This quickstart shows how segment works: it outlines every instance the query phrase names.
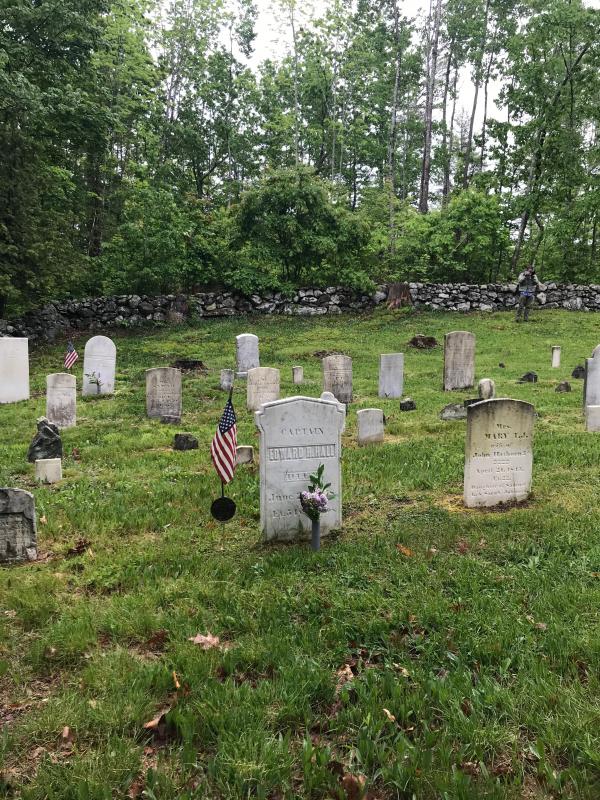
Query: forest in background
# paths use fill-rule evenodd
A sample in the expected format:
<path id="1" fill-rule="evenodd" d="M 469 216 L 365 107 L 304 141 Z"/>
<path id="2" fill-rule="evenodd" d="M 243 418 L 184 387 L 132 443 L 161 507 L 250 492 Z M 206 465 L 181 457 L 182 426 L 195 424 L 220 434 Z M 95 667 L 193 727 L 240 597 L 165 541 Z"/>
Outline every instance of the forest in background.
<path id="1" fill-rule="evenodd" d="M 512 277 L 531 261 L 546 280 L 600 283 L 599 227 L 600 203 L 600 12 L 573 0 L 432 0 L 424 18 L 408 19 L 399 0 L 333 0 L 310 20 L 297 0 L 273 0 L 290 45 L 286 53 L 251 67 L 248 60 L 255 45 L 256 7 L 247 0 L 0 0 L 0 317 L 51 298 L 133 292 L 160 293 L 225 287 L 245 292 L 270 288 L 287 291 L 298 285 L 367 287 L 380 280 L 495 282 Z M 472 107 L 463 114 L 459 97 L 465 74 L 472 83 Z M 492 110 L 491 86 L 502 86 Z"/>

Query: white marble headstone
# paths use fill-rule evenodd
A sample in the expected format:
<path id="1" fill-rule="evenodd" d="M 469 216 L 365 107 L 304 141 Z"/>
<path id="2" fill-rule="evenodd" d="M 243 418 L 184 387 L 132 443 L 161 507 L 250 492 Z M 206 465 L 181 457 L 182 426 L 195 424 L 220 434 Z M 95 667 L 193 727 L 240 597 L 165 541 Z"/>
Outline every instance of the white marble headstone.
<path id="1" fill-rule="evenodd" d="M 478 395 L 480 399 L 484 400 L 493 399 L 495 396 L 495 383 L 492 379 L 484 378 L 479 381 L 478 386 Z"/>
<path id="2" fill-rule="evenodd" d="M 443 387 L 445 391 L 464 389 L 473 387 L 475 374 L 475 335 L 465 331 L 454 331 L 445 335 L 444 342 L 444 376 Z"/>
<path id="3" fill-rule="evenodd" d="M 180 370 L 172 367 L 165 367 L 161 368 L 154 368 L 146 370 L 146 408 L 147 416 L 151 418 L 168 417 L 181 417 L 182 411 L 182 375 Z"/>
<path id="4" fill-rule="evenodd" d="M 69 373 L 53 373 L 46 376 L 46 418 L 61 429 L 69 428 L 76 426 L 76 405 L 77 401 L 76 388 L 76 377 Z"/>
<path id="5" fill-rule="evenodd" d="M 247 408 L 251 411 L 256 411 L 265 403 L 274 401 L 279 399 L 280 389 L 280 373 L 279 369 L 267 367 L 258 367 L 249 370 L 247 376 Z"/>
<path id="6" fill-rule="evenodd" d="M 403 391 L 403 383 L 404 353 L 395 353 L 393 354 L 380 354 L 379 387 L 379 397 L 384 398 L 401 398 Z"/>
<path id="7" fill-rule="evenodd" d="M 113 341 L 105 336 L 100 335 L 90 338 L 86 344 L 84 354 L 83 380 L 82 391 L 83 396 L 108 395 L 114 394 L 116 363 L 116 347 Z"/>
<path id="8" fill-rule="evenodd" d="M 513 399 L 493 399 L 470 405 L 467 410 L 467 426 L 464 475 L 464 502 L 467 507 L 492 507 L 499 504 L 526 500 L 530 494 L 532 477 L 533 455 L 532 445 L 535 410 L 531 404 Z"/>
<path id="9" fill-rule="evenodd" d="M 384 442 L 384 417 L 383 410 L 374 408 L 358 410 L 357 415 L 357 423 L 358 431 L 357 436 L 358 446 L 376 443 Z"/>
<path id="10" fill-rule="evenodd" d="M 260 366 L 259 351 L 259 340 L 257 335 L 247 333 L 236 336 L 236 351 L 237 377 L 241 378 L 245 378 L 249 370 Z"/>
<path id="11" fill-rule="evenodd" d="M 51 484 L 59 482 L 62 478 L 62 458 L 51 458 L 49 459 L 39 459 L 35 461 L 35 476 L 37 481 L 42 483 Z"/>
<path id="12" fill-rule="evenodd" d="M 561 346 L 552 346 L 552 353 L 551 368 L 559 368 L 561 363 Z"/>
<path id="13" fill-rule="evenodd" d="M 586 368 L 584 380 L 584 388 L 583 392 L 584 406 L 595 406 L 600 405 L 600 345 L 593 350 L 592 358 L 586 359 Z"/>
<path id="14" fill-rule="evenodd" d="M 304 379 L 304 374 L 302 366 L 292 366 L 292 380 L 295 385 L 302 384 Z"/>
<path id="15" fill-rule="evenodd" d="M 325 481 L 330 483 L 335 496 L 330 502 L 330 510 L 321 515 L 321 535 L 326 535 L 331 530 L 340 528 L 342 522 L 341 447 L 341 435 L 345 425 L 345 407 L 339 401 L 304 397 L 292 397 L 263 405 L 255 415 L 255 421 L 260 433 L 260 492 L 261 528 L 266 539 L 288 540 L 307 537 L 311 530 L 311 521 L 302 511 L 299 498 L 300 493 L 308 488 L 309 477 L 323 463 Z"/>
<path id="16" fill-rule="evenodd" d="M 235 373 L 233 369 L 221 369 L 220 374 L 220 388 L 225 391 L 229 392 L 233 386 Z"/>
<path id="17" fill-rule="evenodd" d="M 29 399 L 30 395 L 29 378 L 28 338 L 1 337 L 0 342 L 0 403 L 11 403 Z"/>
<path id="18" fill-rule="evenodd" d="M 351 403 L 353 390 L 352 381 L 352 359 L 348 356 L 338 354 L 324 357 L 322 361 L 323 377 L 323 391 L 327 391 L 332 393 L 338 401 L 346 404 Z"/>
<path id="19" fill-rule="evenodd" d="M 600 432 L 600 405 L 594 406 L 586 406 L 585 412 L 586 426 L 586 430 L 589 432 Z"/>

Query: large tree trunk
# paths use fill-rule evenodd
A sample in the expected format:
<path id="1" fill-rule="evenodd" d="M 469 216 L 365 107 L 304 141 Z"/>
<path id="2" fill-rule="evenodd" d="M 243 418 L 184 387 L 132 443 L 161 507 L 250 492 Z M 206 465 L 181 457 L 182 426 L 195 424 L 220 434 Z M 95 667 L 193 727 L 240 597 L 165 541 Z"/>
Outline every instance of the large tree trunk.
<path id="1" fill-rule="evenodd" d="M 489 4 L 490 0 L 486 0 L 484 16 L 484 27 L 479 51 L 477 57 L 477 62 L 475 66 L 474 75 L 475 82 L 474 87 L 474 96 L 470 120 L 469 129 L 464 156 L 463 173 L 462 185 L 464 190 L 468 188 L 474 128 L 475 119 L 478 101 L 478 97 L 481 80 L 481 74 L 484 52 L 486 44 L 489 12 Z"/>
<path id="2" fill-rule="evenodd" d="M 458 70 L 458 64 L 455 58 L 454 68 L 453 89 L 453 102 L 450 123 L 448 151 L 446 162 L 444 166 L 444 179 L 442 192 L 443 196 L 443 205 L 447 204 L 449 197 L 451 185 L 451 174 L 452 160 L 454 149 L 454 128 L 456 109 L 457 92 Z"/>
<path id="3" fill-rule="evenodd" d="M 442 0 L 437 0 L 433 22 L 433 30 L 430 30 L 430 42 L 426 94 L 424 143 L 419 203 L 419 212 L 428 213 L 430 175 L 431 169 L 431 153 L 433 118 L 433 112 L 436 78 L 438 47 Z M 430 8 L 430 24 L 431 22 L 431 6 Z"/>
<path id="4" fill-rule="evenodd" d="M 396 162 L 397 128 L 398 101 L 400 73 L 402 56 L 400 45 L 398 1 L 394 0 L 394 20 L 395 64 L 394 84 L 392 94 L 390 128 L 388 140 L 387 157 L 387 178 L 389 197 L 389 251 L 392 255 L 395 250 L 395 213 L 396 185 Z"/>
<path id="5" fill-rule="evenodd" d="M 449 174 L 450 170 L 448 154 L 448 137 L 447 114 L 447 104 L 451 70 L 451 66 L 453 50 L 453 42 L 451 41 L 449 45 L 444 83 L 442 111 L 442 149 L 444 156 L 444 176 L 442 194 L 444 200 L 446 198 L 449 190 Z"/>

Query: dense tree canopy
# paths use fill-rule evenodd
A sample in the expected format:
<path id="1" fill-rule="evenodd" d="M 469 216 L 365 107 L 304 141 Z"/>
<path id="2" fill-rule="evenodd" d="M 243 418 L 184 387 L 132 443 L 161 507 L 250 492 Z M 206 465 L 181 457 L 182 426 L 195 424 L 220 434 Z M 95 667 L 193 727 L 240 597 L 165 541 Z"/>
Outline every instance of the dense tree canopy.
<path id="1" fill-rule="evenodd" d="M 398 0 L 329 0 L 311 20 L 298 0 L 276 0 L 276 17 L 290 46 L 281 58 L 250 67 L 257 8 L 248 0 L 0 0 L 0 315 L 51 297 L 117 291 L 159 292 L 223 285 L 245 291 L 267 286 L 289 289 L 301 283 L 364 285 L 383 279 L 502 280 L 532 260 L 546 279 L 600 282 L 598 245 L 600 205 L 600 13 L 579 0 L 431 0 L 428 15 L 407 19 Z M 463 94 L 468 83 L 469 107 L 464 111 Z"/>

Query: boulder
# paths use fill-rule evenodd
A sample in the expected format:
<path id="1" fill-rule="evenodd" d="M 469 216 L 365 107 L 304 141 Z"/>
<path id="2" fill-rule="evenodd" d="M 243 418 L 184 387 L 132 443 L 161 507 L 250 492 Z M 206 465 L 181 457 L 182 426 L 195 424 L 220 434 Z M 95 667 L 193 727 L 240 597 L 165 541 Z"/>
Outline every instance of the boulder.
<path id="1" fill-rule="evenodd" d="M 198 449 L 198 439 L 190 433 L 178 433 L 174 435 L 173 449 L 179 451 L 185 451 Z"/>

